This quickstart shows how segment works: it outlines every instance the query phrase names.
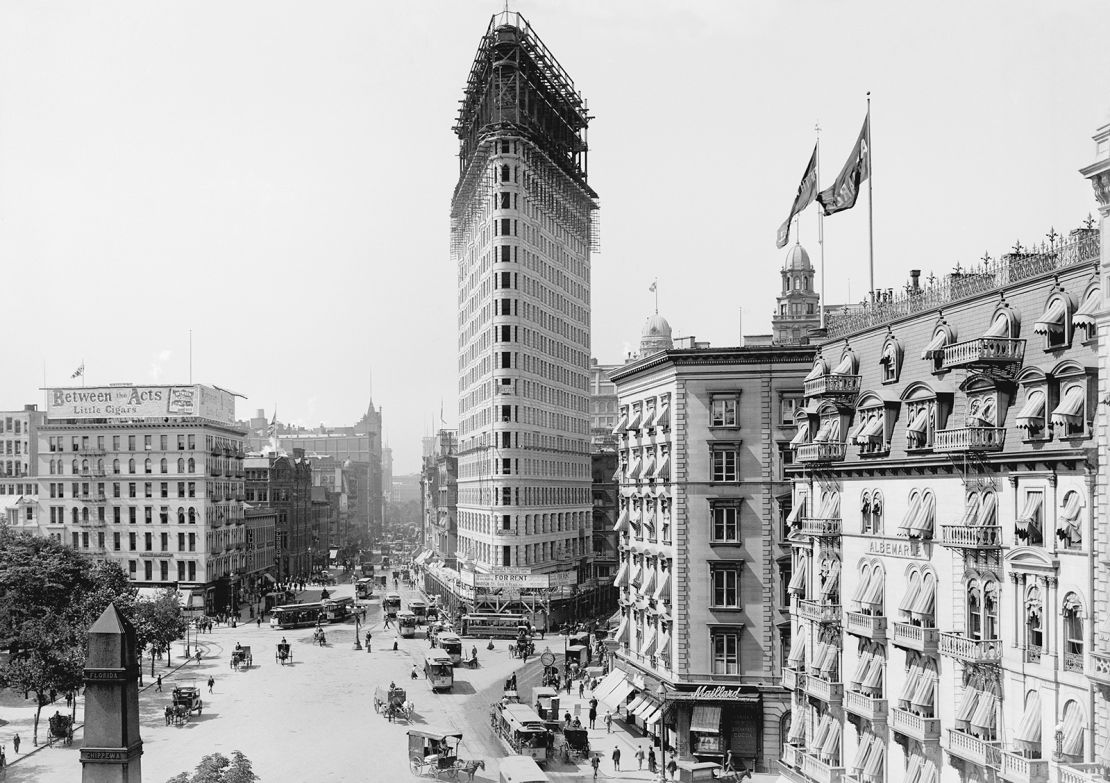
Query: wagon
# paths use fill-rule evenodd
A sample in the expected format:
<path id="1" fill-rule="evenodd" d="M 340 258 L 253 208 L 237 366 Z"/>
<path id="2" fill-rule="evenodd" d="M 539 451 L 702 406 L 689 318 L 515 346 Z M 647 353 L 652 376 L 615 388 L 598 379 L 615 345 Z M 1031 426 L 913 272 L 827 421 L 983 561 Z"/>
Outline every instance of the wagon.
<path id="1" fill-rule="evenodd" d="M 176 726 L 187 722 L 192 712 L 196 712 L 198 716 L 202 714 L 203 703 L 198 686 L 180 686 L 173 688 L 171 706 L 166 710 L 167 722 L 173 722 Z"/>
<path id="2" fill-rule="evenodd" d="M 291 664 L 293 660 L 292 647 L 288 642 L 281 642 L 276 645 L 275 658 L 275 662 L 279 662 L 283 667 L 287 662 Z"/>
<path id="3" fill-rule="evenodd" d="M 57 712 L 48 719 L 49 729 L 49 744 L 53 744 L 57 740 L 62 740 L 63 744 L 68 745 L 72 743 L 73 721 L 72 717 L 68 715 L 63 715 Z"/>
<path id="4" fill-rule="evenodd" d="M 241 667 L 248 668 L 253 665 L 253 658 L 250 646 L 238 646 L 232 650 L 230 663 L 230 667 L 235 670 L 239 670 Z"/>
<path id="5" fill-rule="evenodd" d="M 397 687 L 389 688 L 379 687 L 375 689 L 373 703 L 375 712 L 391 720 L 402 717 L 408 720 L 412 717 L 407 706 L 407 694 L 405 689 Z"/>
<path id="6" fill-rule="evenodd" d="M 412 729 L 407 732 L 409 749 L 410 767 L 413 774 L 441 779 L 457 780 L 459 771 L 461 766 L 457 756 L 457 749 L 462 737 L 462 733 L 446 732 L 435 729 Z"/>

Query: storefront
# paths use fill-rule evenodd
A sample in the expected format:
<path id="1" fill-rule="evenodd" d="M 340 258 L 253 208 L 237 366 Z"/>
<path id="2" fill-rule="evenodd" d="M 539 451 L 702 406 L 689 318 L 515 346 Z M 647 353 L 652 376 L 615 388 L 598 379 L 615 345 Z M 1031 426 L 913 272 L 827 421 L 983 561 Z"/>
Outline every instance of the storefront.
<path id="1" fill-rule="evenodd" d="M 730 749 L 735 763 L 743 762 L 748 768 L 763 767 L 761 743 L 762 725 L 762 698 L 758 691 L 737 686 L 682 686 L 667 699 L 674 701 L 678 754 L 683 757 L 691 756 L 700 761 L 720 762 Z"/>

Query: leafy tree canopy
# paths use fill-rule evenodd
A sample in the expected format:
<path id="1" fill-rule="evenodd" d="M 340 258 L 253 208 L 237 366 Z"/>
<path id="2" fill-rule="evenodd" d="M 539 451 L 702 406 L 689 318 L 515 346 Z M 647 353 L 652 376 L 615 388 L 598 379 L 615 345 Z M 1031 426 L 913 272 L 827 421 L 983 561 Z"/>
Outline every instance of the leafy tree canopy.
<path id="1" fill-rule="evenodd" d="M 191 775 L 186 772 L 180 773 L 167 781 L 167 783 L 253 783 L 259 780 L 258 776 L 254 774 L 251 762 L 239 750 L 233 751 L 230 759 L 219 753 L 212 754 L 205 756 L 197 766 L 195 772 Z"/>

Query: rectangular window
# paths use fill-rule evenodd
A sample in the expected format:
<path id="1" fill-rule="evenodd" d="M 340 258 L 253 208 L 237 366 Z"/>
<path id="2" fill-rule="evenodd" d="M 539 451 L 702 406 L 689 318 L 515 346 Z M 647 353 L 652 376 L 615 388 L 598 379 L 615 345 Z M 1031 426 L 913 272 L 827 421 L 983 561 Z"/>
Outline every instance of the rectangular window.
<path id="1" fill-rule="evenodd" d="M 711 404 L 711 426 L 732 427 L 737 426 L 737 406 L 738 400 L 735 398 L 714 398 Z"/>
<path id="2" fill-rule="evenodd" d="M 196 533 L 188 533 L 188 551 L 193 552 L 196 548 Z"/>
<path id="3" fill-rule="evenodd" d="M 185 580 L 185 563 L 182 561 L 177 561 L 177 579 L 179 582 Z"/>
<path id="4" fill-rule="evenodd" d="M 732 675 L 739 674 L 739 631 L 712 630 L 711 635 L 713 657 L 712 666 L 713 674 L 723 674 Z"/>
<path id="5" fill-rule="evenodd" d="M 117 506 L 113 508 L 113 521 L 116 525 L 121 523 L 121 508 Z"/>
<path id="6" fill-rule="evenodd" d="M 146 524 L 152 524 L 153 520 L 153 508 L 147 505 L 144 509 L 144 520 Z"/>
<path id="7" fill-rule="evenodd" d="M 153 543 L 153 534 L 148 532 L 144 534 L 144 542 L 146 551 L 152 551 Z"/>
<path id="8" fill-rule="evenodd" d="M 740 573 L 738 565 L 711 565 L 712 592 L 711 599 L 713 608 L 739 608 L 739 581 Z"/>
<path id="9" fill-rule="evenodd" d="M 193 582 L 196 578 L 196 565 L 195 561 L 190 561 L 188 564 L 188 579 Z"/>
<path id="10" fill-rule="evenodd" d="M 711 541 L 719 543 L 738 543 L 740 539 L 739 534 L 739 505 L 711 504 L 712 525 L 711 530 Z"/>
<path id="11" fill-rule="evenodd" d="M 738 459 L 738 452 L 730 449 L 713 449 L 711 456 L 711 477 L 713 481 L 723 482 L 734 481 L 738 479 L 737 465 Z"/>
<path id="12" fill-rule="evenodd" d="M 168 447 L 168 436 L 164 434 L 160 436 L 160 451 L 166 451 Z"/>
<path id="13" fill-rule="evenodd" d="M 195 436 L 191 434 L 187 436 L 188 446 L 188 450 L 193 450 L 196 448 L 195 443 Z"/>
<path id="14" fill-rule="evenodd" d="M 121 535 L 118 531 L 113 534 L 113 547 L 114 551 L 121 551 Z"/>
<path id="15" fill-rule="evenodd" d="M 795 416 L 799 408 L 802 407 L 803 399 L 802 395 L 797 393 L 785 393 L 781 396 L 780 413 L 780 421 L 783 425 L 792 426 L 795 422 Z"/>
<path id="16" fill-rule="evenodd" d="M 129 548 L 132 552 L 136 549 L 137 543 L 137 538 L 136 533 L 131 532 L 133 533 L 129 533 Z"/>
<path id="17" fill-rule="evenodd" d="M 188 498 L 196 498 L 196 486 L 195 482 L 188 482 Z"/>
<path id="18" fill-rule="evenodd" d="M 153 482 L 144 482 L 144 497 L 149 498 L 153 497 Z"/>
<path id="19" fill-rule="evenodd" d="M 128 508 L 129 516 L 129 524 L 136 524 L 137 520 L 137 508 L 133 506 Z"/>
<path id="20" fill-rule="evenodd" d="M 152 561 L 146 560 L 144 563 L 145 581 L 153 581 L 153 565 Z"/>

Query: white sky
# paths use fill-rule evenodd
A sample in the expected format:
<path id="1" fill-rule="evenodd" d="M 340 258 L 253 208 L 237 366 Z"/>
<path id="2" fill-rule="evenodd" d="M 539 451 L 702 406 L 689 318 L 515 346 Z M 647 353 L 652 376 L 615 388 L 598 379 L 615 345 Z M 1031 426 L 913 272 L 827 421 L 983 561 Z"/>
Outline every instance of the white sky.
<path id="1" fill-rule="evenodd" d="M 350 424 L 362 415 L 372 387 L 395 458 L 396 474 L 418 469 L 419 443 L 441 410 L 455 423 L 455 277 L 449 258 L 449 200 L 457 174 L 454 111 L 481 34 L 500 3 L 453 0 L 422 2 L 147 2 L 4 0 L 0 5 L 0 275 L 6 338 L 0 344 L 0 409 L 42 400 L 39 385 L 64 383 L 84 358 L 88 384 L 187 380 L 189 328 L 193 330 L 193 379 L 241 391 L 240 416 L 262 407 L 289 422 Z M 867 90 L 873 91 L 874 224 L 877 286 L 900 288 L 912 267 L 938 272 L 1041 239 L 1050 226 L 1066 233 L 1095 208 L 1089 185 L 1075 171 L 1094 158 L 1090 134 L 1110 117 L 1109 5 L 1104 2 L 728 2 L 527 0 L 511 7 L 524 13 L 591 102 L 590 181 L 600 195 L 602 253 L 593 259 L 593 355 L 614 363 L 634 344 L 653 303 L 647 285 L 658 276 L 661 309 L 676 331 L 721 345 L 737 344 L 741 308 L 744 333 L 768 332 L 783 254 L 773 244 L 813 145 L 814 122 L 822 125 L 822 183 L 831 183 L 859 132 Z M 826 221 L 828 300 L 860 299 L 866 287 L 866 201 Z M 803 215 L 802 239 L 816 261 L 815 210 Z"/>

